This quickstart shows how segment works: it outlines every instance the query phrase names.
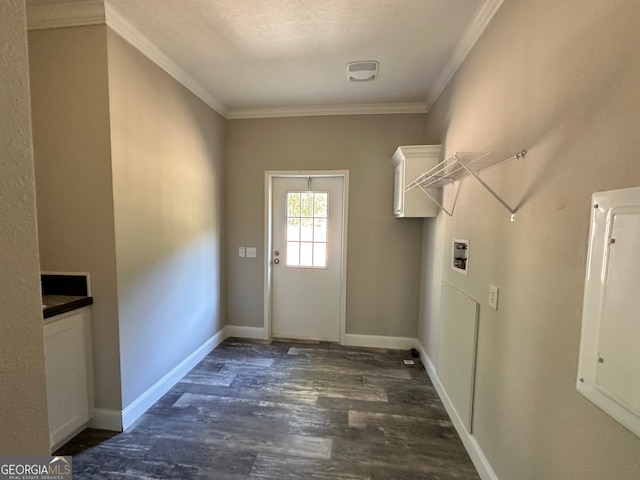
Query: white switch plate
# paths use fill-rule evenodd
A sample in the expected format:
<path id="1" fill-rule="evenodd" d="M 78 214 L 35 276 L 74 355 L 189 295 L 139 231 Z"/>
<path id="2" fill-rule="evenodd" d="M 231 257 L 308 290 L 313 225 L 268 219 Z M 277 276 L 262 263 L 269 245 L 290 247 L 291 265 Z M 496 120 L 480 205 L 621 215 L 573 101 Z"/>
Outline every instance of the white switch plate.
<path id="1" fill-rule="evenodd" d="M 492 285 L 490 285 L 490 289 L 488 301 L 489 306 L 495 310 L 499 309 L 498 308 L 499 287 Z"/>
<path id="2" fill-rule="evenodd" d="M 242 246 L 238 248 L 238 256 L 241 257 L 245 257 L 245 247 L 242 247 Z"/>
<path id="3" fill-rule="evenodd" d="M 247 247 L 246 249 L 247 257 L 250 258 L 256 258 L 256 248 L 254 247 Z"/>

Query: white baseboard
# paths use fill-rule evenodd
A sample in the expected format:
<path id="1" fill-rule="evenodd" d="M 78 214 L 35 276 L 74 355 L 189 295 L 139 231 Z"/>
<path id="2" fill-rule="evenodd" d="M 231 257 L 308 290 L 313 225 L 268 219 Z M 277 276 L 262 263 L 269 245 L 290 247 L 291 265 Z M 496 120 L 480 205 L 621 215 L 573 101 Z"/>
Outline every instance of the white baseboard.
<path id="1" fill-rule="evenodd" d="M 345 334 L 343 345 L 366 347 L 396 349 L 406 350 L 418 347 L 418 342 L 416 338 L 383 336 L 371 335 L 349 334 Z"/>
<path id="2" fill-rule="evenodd" d="M 92 419 L 89 424 L 92 428 L 97 428 L 118 431 L 123 431 L 129 427 L 178 382 L 207 355 L 228 337 L 252 338 L 257 339 L 264 338 L 264 328 L 228 325 L 224 327 L 215 335 L 208 340 L 195 351 L 129 405 L 121 412 L 102 409 L 94 409 Z"/>
<path id="3" fill-rule="evenodd" d="M 121 432 L 123 430 L 122 425 L 122 415 L 121 411 L 95 408 L 92 411 L 92 417 L 87 426 L 92 428 L 115 431 Z"/>
<path id="4" fill-rule="evenodd" d="M 265 339 L 264 328 L 260 327 L 253 327 L 230 325 L 226 325 L 228 326 L 224 327 L 225 338 L 232 337 L 246 338 L 253 339 Z"/>
<path id="5" fill-rule="evenodd" d="M 226 338 L 225 333 L 225 327 L 208 340 L 156 383 L 122 411 L 122 426 L 125 430 L 130 426 L 156 402 L 187 374 L 194 367 Z"/>
<path id="6" fill-rule="evenodd" d="M 429 357 L 420 343 L 418 343 L 422 361 L 429 376 L 441 399 L 470 457 L 482 480 L 499 480 L 480 446 L 474 436 L 467 432 L 444 387 L 438 378 L 434 364 Z"/>

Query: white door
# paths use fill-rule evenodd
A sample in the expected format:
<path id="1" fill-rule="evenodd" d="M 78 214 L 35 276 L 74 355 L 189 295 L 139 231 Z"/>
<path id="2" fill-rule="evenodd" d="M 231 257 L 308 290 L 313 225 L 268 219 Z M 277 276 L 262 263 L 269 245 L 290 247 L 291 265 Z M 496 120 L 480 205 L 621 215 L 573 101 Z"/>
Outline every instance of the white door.
<path id="1" fill-rule="evenodd" d="M 273 236 L 271 257 L 272 267 L 272 323 L 271 334 L 275 337 L 340 341 L 341 282 L 343 254 L 344 202 L 343 195 L 344 177 L 331 177 L 277 177 L 273 178 L 272 227 Z"/>

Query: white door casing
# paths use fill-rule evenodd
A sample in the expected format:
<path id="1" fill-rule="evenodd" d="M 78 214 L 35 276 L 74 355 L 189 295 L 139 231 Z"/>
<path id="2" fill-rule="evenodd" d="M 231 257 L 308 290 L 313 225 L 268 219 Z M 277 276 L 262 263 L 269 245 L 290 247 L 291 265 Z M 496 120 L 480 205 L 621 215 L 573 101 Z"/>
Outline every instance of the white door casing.
<path id="1" fill-rule="evenodd" d="M 344 341 L 346 306 L 346 259 L 348 171 L 333 172 L 266 172 L 266 209 L 265 328 L 266 336 L 334 341 Z M 300 229 L 299 237 L 294 236 L 298 225 L 313 224 L 314 239 L 309 232 L 304 237 L 305 228 Z M 315 201 L 315 210 L 304 207 L 296 213 L 297 203 L 304 200 Z M 288 194 L 292 203 L 287 205 Z M 323 226 L 326 222 L 326 237 Z M 322 206 L 326 200 L 326 211 Z M 297 215 L 304 217 L 296 220 Z"/>

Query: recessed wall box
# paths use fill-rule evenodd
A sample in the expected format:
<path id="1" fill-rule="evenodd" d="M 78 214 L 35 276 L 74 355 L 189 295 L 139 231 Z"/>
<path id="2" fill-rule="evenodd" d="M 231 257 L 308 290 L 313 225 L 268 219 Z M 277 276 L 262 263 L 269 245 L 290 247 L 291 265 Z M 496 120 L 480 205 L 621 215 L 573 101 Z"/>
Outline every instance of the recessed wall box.
<path id="1" fill-rule="evenodd" d="M 451 265 L 452 269 L 466 275 L 468 273 L 469 261 L 468 255 L 469 255 L 469 240 L 453 239 L 452 246 L 452 261 Z"/>

